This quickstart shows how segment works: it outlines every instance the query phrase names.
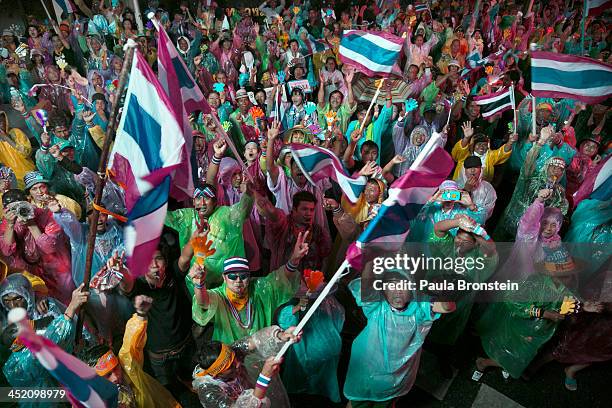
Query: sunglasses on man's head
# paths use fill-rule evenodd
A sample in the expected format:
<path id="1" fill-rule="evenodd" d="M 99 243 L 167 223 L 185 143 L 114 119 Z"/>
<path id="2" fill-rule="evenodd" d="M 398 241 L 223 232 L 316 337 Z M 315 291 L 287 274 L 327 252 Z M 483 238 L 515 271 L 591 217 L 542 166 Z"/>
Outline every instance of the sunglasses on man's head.
<path id="1" fill-rule="evenodd" d="M 234 281 L 238 279 L 238 278 L 242 281 L 244 281 L 250 278 L 250 273 L 242 272 L 244 273 L 228 273 L 224 275 L 230 280 Z"/>

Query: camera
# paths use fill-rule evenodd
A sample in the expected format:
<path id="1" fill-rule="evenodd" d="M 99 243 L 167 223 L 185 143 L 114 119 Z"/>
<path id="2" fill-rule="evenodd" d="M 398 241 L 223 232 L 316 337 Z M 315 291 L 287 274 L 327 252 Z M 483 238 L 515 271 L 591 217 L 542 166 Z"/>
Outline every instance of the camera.
<path id="1" fill-rule="evenodd" d="M 18 202 L 12 207 L 16 213 L 17 217 L 20 221 L 25 222 L 30 220 L 34 218 L 34 208 L 29 202 L 25 201 Z"/>

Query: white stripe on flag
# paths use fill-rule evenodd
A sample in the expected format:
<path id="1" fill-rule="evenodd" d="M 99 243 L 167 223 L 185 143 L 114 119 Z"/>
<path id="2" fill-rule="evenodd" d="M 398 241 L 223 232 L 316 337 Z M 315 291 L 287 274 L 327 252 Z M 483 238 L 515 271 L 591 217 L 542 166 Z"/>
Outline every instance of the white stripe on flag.
<path id="1" fill-rule="evenodd" d="M 346 48 L 341 45 L 339 49 L 339 53 L 345 57 L 354 61 L 366 67 L 372 71 L 385 72 L 391 72 L 393 68 L 393 65 L 384 65 L 376 63 L 369 59 L 365 56 L 355 52 Z"/>
<path id="2" fill-rule="evenodd" d="M 512 101 L 509 101 L 509 102 L 503 105 L 502 105 L 491 111 L 481 113 L 484 118 L 487 118 L 496 114 L 497 113 L 510 107 L 511 109 L 513 106 L 513 105 Z"/>
<path id="3" fill-rule="evenodd" d="M 531 60 L 532 67 L 545 68 L 549 68 L 566 72 L 578 72 L 588 70 L 595 70 L 612 72 L 612 66 L 606 66 L 601 64 L 591 63 L 567 62 L 563 62 L 547 59 L 535 58 Z"/>
<path id="4" fill-rule="evenodd" d="M 437 190 L 438 187 L 427 188 L 423 187 L 419 187 L 417 188 L 410 188 L 406 189 L 398 188 L 391 188 L 389 191 L 389 195 L 386 201 L 390 203 L 386 205 L 391 205 L 392 202 L 402 206 L 415 203 L 420 204 L 425 204 Z"/>
<path id="5" fill-rule="evenodd" d="M 133 220 L 124 230 L 124 236 L 126 253 L 128 257 L 132 255 L 133 249 L 160 236 L 160 224 L 162 227 L 167 214 L 167 202 L 156 210 L 139 218 Z"/>
<path id="6" fill-rule="evenodd" d="M 507 98 L 511 95 L 510 94 L 509 90 L 501 94 L 490 98 L 486 98 L 475 100 L 473 101 L 478 105 L 485 105 L 493 103 L 502 99 Z"/>
<path id="7" fill-rule="evenodd" d="M 588 96 L 595 97 L 610 94 L 612 93 L 612 86 L 605 86 L 589 88 L 574 88 L 552 84 L 544 83 L 532 82 L 532 89 L 536 91 L 553 91 L 584 96 Z"/>
<path id="8" fill-rule="evenodd" d="M 361 34 L 361 38 L 365 39 L 375 44 L 378 48 L 383 48 L 389 51 L 399 52 L 402 48 L 404 44 L 395 43 L 379 35 L 374 34 L 370 33 L 366 33 L 362 35 Z M 359 32 L 363 33 L 363 31 L 355 30 L 347 30 L 343 32 L 345 36 L 348 34 L 355 32 Z"/>

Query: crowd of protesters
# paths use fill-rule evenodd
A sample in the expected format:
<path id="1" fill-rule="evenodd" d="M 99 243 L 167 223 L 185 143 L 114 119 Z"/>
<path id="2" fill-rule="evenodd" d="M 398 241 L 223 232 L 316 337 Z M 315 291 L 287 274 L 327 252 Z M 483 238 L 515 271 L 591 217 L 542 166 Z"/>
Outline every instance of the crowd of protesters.
<path id="1" fill-rule="evenodd" d="M 80 0 L 63 20 L 26 16 L 27 26 L 3 27 L 0 52 L 0 216 L 0 298 L 3 312 L 1 358 L 4 383 L 14 387 L 53 387 L 57 384 L 20 340 L 5 314 L 23 306 L 34 329 L 81 359 L 120 388 L 120 407 L 178 406 L 231 407 L 290 406 L 288 394 L 319 394 L 324 404 L 350 401 L 351 407 L 389 407 L 414 386 L 423 345 L 431 344 L 445 372 L 453 366 L 452 351 L 465 330 L 476 331 L 482 342 L 482 356 L 476 360 L 474 380 L 496 367 L 513 379 L 538 375 L 539 366 L 554 360 L 567 366 L 559 378 L 570 392 L 578 389 L 577 371 L 612 358 L 612 306 L 602 300 L 603 280 L 612 250 L 612 207 L 609 199 L 591 198 L 584 183 L 599 174 L 611 151 L 610 101 L 589 105 L 572 99 L 531 99 L 530 51 L 534 49 L 585 56 L 610 64 L 609 13 L 583 19 L 582 1 L 484 1 L 436 0 L 418 5 L 403 1 L 268 0 L 248 10 L 204 1 L 140 1 L 141 16 L 129 7 L 133 2 Z M 170 202 L 162 239 L 145 276 L 133 277 L 125 264 L 125 201 L 123 188 L 109 180 L 104 188 L 97 225 L 90 225 L 100 156 L 124 61 L 124 44 L 132 38 L 155 72 L 157 68 L 156 31 L 150 13 L 162 24 L 210 104 L 212 113 L 192 112 L 188 118 L 193 130 L 192 164 L 195 189 L 192 202 Z M 485 269 L 465 273 L 474 282 L 487 282 L 497 269 L 509 273 L 519 284 L 520 300 L 510 293 L 500 302 L 475 305 L 476 292 L 459 299 L 415 296 L 410 290 L 386 289 L 373 298 L 365 296 L 365 281 L 356 271 L 340 279 L 299 335 L 293 331 L 344 259 L 347 249 L 377 215 L 392 183 L 407 172 L 430 138 L 439 136 L 457 166 L 414 219 L 407 242 L 431 243 L 447 257 L 485 257 Z M 339 49 L 344 30 L 384 31 L 405 39 L 396 74 L 385 81 L 373 109 L 368 109 L 376 83 L 354 67 L 342 62 Z M 312 182 L 292 156 L 289 143 L 305 143 L 327 148 L 340 159 L 348 175 L 367 178 L 366 187 L 354 204 L 333 179 Z M 474 98 L 512 85 L 516 108 L 484 119 Z M 83 286 L 89 228 L 96 228 L 90 287 Z M 581 260 L 569 246 L 582 243 L 604 245 Z M 500 242 L 513 242 L 517 253 L 507 262 L 496 250 Z M 401 270 L 387 270 L 382 276 L 386 283 L 408 279 Z M 75 344 L 77 316 L 82 308 L 85 323 L 81 342 Z M 235 157 L 217 126 L 224 127 L 241 157 Z M 273 358 L 287 341 L 294 342 L 282 362 Z"/>

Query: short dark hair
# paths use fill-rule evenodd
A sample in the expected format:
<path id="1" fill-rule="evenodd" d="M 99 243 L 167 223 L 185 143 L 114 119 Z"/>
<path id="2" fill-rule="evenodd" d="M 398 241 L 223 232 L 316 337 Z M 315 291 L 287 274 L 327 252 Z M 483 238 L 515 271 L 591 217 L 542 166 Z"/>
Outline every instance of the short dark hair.
<path id="1" fill-rule="evenodd" d="M 293 203 L 293 208 L 297 208 L 301 202 L 311 202 L 315 204 L 316 206 L 317 201 L 316 197 L 310 192 L 306 191 L 301 191 L 294 194 L 292 199 Z"/>
<path id="2" fill-rule="evenodd" d="M 289 46 L 293 43 L 294 43 L 298 44 L 299 47 L 299 43 L 296 39 L 291 39 L 288 44 L 289 44 Z"/>
<path id="3" fill-rule="evenodd" d="M 344 99 L 344 95 L 341 91 L 337 90 L 333 90 L 335 91 L 330 92 L 328 99 L 331 100 L 332 95 L 337 94 L 339 94 L 341 96 L 342 100 Z"/>
<path id="4" fill-rule="evenodd" d="M 205 370 L 211 366 L 218 358 L 222 348 L 222 343 L 218 341 L 211 341 L 202 345 L 200 351 L 197 356 L 197 363 L 201 368 Z"/>
<path id="5" fill-rule="evenodd" d="M 105 354 L 111 350 L 111 348 L 105 344 L 100 344 L 91 347 L 83 351 L 80 358 L 87 364 L 92 367 L 95 367 L 99 359 Z"/>
<path id="6" fill-rule="evenodd" d="M 364 151 L 364 149 L 376 149 L 378 152 L 379 148 L 378 145 L 374 142 L 370 140 L 367 140 L 361 145 L 360 150 L 360 151 Z"/>

